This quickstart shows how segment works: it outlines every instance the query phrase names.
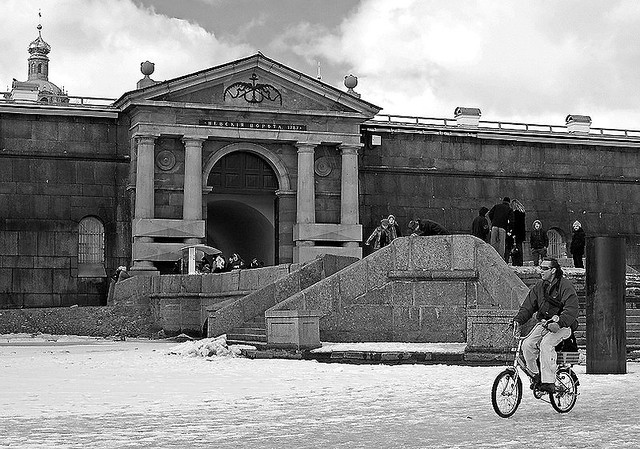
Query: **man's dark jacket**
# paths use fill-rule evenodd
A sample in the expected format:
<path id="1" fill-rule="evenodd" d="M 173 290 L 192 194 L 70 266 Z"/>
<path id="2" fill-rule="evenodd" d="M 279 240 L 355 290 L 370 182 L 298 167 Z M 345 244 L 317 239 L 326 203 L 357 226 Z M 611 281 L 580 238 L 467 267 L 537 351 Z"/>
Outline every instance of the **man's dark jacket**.
<path id="1" fill-rule="evenodd" d="M 585 242 L 586 236 L 584 230 L 580 227 L 578 230 L 573 232 L 573 234 L 570 246 L 570 251 L 572 255 L 584 255 Z"/>
<path id="2" fill-rule="evenodd" d="M 531 230 L 530 240 L 530 244 L 532 249 L 537 249 L 546 248 L 548 245 L 548 237 L 546 232 L 541 228 L 537 230 L 535 229 Z"/>
<path id="3" fill-rule="evenodd" d="M 419 228 L 416 234 L 421 236 L 442 235 L 447 235 L 451 234 L 445 227 L 434 221 L 430 220 L 419 220 Z"/>
<path id="4" fill-rule="evenodd" d="M 490 211 L 489 210 L 488 216 L 491 221 L 492 226 L 494 226 L 505 229 L 508 229 L 509 222 L 513 220 L 513 210 L 510 206 L 508 202 L 502 202 L 502 203 L 494 205 Z"/>
<path id="5" fill-rule="evenodd" d="M 535 313 L 538 320 L 549 319 L 554 315 L 558 315 L 560 319 L 558 323 L 561 327 L 569 327 L 576 331 L 578 324 L 577 320 L 579 309 L 578 298 L 575 289 L 570 281 L 567 278 L 553 279 L 551 283 L 543 280 L 538 281 L 530 290 L 526 298 L 514 319 L 517 322 L 522 325 L 528 321 Z"/>

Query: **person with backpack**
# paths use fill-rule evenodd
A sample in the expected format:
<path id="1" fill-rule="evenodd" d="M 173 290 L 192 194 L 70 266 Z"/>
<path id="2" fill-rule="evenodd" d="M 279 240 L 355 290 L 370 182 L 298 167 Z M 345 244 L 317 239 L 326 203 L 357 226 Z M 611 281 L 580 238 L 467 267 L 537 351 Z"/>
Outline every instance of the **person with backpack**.
<path id="1" fill-rule="evenodd" d="M 534 383 L 540 382 L 538 389 L 552 394 L 555 390 L 555 378 L 557 354 L 555 348 L 560 342 L 571 337 L 572 333 L 578 326 L 577 320 L 579 309 L 577 293 L 571 282 L 563 276 L 563 272 L 556 258 L 545 258 L 540 265 L 541 271 L 541 279 L 532 287 L 513 320 L 516 327 L 516 334 L 520 334 L 520 329 L 534 314 L 537 322 L 522 343 L 523 354 L 527 368 L 532 372 L 536 374 Z M 540 371 L 537 364 L 538 355 L 540 363 Z"/>

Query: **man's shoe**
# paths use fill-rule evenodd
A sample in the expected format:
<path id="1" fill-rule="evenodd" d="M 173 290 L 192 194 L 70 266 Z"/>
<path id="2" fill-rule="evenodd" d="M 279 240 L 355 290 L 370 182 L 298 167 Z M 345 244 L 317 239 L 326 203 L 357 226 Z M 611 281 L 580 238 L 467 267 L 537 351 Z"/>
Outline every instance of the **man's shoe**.
<path id="1" fill-rule="evenodd" d="M 532 379 L 531 381 L 531 385 L 530 386 L 532 390 L 536 388 L 540 383 L 540 373 L 536 373 Z"/>
<path id="2" fill-rule="evenodd" d="M 541 383 L 538 388 L 541 391 L 549 393 L 555 393 L 555 384 L 553 383 Z"/>

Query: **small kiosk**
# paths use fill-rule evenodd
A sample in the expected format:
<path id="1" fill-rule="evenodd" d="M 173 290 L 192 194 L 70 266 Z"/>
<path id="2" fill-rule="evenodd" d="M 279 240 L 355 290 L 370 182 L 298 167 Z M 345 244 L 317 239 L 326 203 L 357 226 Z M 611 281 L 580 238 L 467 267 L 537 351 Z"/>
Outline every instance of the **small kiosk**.
<path id="1" fill-rule="evenodd" d="M 218 249 L 210 246 L 199 244 L 191 245 L 181 248 L 182 254 L 182 262 L 181 270 L 182 274 L 199 274 L 197 269 L 198 265 L 206 256 L 213 257 L 223 252 Z"/>

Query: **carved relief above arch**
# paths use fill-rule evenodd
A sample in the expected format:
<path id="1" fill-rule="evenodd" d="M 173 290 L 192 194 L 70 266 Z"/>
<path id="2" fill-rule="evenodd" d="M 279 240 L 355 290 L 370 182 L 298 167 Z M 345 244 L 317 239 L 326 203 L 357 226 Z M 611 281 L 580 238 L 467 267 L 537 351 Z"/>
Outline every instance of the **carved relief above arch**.
<path id="1" fill-rule="evenodd" d="M 291 180 L 287 168 L 279 158 L 271 151 L 260 145 L 253 143 L 234 143 L 225 146 L 212 153 L 205 165 L 203 172 L 203 188 L 207 188 L 207 181 L 210 173 L 214 166 L 225 156 L 231 153 L 240 151 L 253 153 L 259 155 L 269 164 L 276 174 L 280 191 L 291 191 Z"/>

